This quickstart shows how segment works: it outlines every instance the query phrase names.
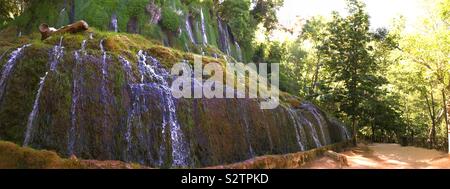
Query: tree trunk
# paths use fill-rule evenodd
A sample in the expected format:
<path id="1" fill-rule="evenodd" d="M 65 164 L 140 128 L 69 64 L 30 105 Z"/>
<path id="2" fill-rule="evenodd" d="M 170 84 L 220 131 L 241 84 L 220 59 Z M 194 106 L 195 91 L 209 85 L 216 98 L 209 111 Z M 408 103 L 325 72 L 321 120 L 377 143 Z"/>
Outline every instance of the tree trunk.
<path id="1" fill-rule="evenodd" d="M 375 130 L 374 123 L 371 124 L 372 136 L 372 142 L 375 142 Z"/>
<path id="2" fill-rule="evenodd" d="M 436 116 L 435 105 L 435 101 L 433 93 L 433 91 L 431 91 L 431 106 L 433 119 L 432 124 L 432 133 L 431 133 L 433 144 L 436 145 L 436 129 L 437 123 Z"/>
<path id="3" fill-rule="evenodd" d="M 450 123 L 449 116 L 450 108 L 450 104 L 447 104 L 447 100 L 448 100 L 446 96 L 445 89 L 442 89 L 443 107 L 444 114 L 444 118 L 447 129 L 447 134 L 448 150 L 449 155 L 450 153 Z"/>
<path id="4" fill-rule="evenodd" d="M 434 97 L 432 92 L 430 93 L 431 97 L 431 103 L 430 100 L 428 97 L 428 94 L 425 95 L 426 100 L 429 112 L 429 115 L 431 119 L 432 125 L 431 129 L 430 127 L 429 137 L 430 147 L 433 148 L 435 144 L 436 130 L 435 109 L 434 111 Z"/>

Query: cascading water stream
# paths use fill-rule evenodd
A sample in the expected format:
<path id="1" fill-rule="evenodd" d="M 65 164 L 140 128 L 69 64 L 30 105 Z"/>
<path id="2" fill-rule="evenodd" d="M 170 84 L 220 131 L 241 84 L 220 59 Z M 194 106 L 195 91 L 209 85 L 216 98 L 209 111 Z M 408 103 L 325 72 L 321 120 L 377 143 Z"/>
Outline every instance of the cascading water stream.
<path id="1" fill-rule="evenodd" d="M 312 137 L 316 147 L 321 147 L 322 145 L 320 141 L 316 130 L 311 122 L 302 115 L 302 116 L 299 117 L 300 121 L 303 124 L 301 125 L 306 125 L 310 131 L 312 133 L 310 133 Z"/>
<path id="2" fill-rule="evenodd" d="M 238 99 L 238 100 L 240 107 L 241 111 L 242 109 L 242 115 L 241 113 L 245 126 L 245 135 L 246 141 L 248 145 L 249 149 L 249 153 L 250 157 L 254 157 L 255 155 L 255 153 L 253 149 L 252 145 L 250 141 L 250 126 L 248 118 L 248 112 L 247 107 L 248 109 L 248 105 L 245 100 L 246 99 Z"/>
<path id="3" fill-rule="evenodd" d="M 201 14 L 201 31 L 203 40 L 203 44 L 205 47 L 208 43 L 208 39 L 206 29 L 205 19 L 204 17 L 203 10 L 202 8 L 200 12 Z"/>
<path id="4" fill-rule="evenodd" d="M 242 62 L 243 61 L 242 52 L 240 45 L 235 41 L 236 50 L 238 61 Z"/>
<path id="5" fill-rule="evenodd" d="M 101 65 L 102 78 L 101 91 L 101 100 L 102 104 L 106 104 L 106 99 L 107 93 L 106 88 L 107 70 L 107 65 L 106 63 L 107 55 L 103 45 L 104 40 L 102 39 L 99 44 L 102 56 Z"/>
<path id="6" fill-rule="evenodd" d="M 12 52 L 10 57 L 9 59 L 3 67 L 1 74 L 0 83 L 0 102 L 2 101 L 6 88 L 7 82 L 9 78 L 15 67 L 17 61 L 19 57 L 23 54 L 23 50 L 28 47 L 32 45 L 30 43 L 19 48 Z"/>
<path id="7" fill-rule="evenodd" d="M 27 125 L 27 129 L 25 134 L 25 138 L 23 144 L 24 146 L 28 146 L 31 138 L 31 135 L 33 127 L 33 123 L 38 110 L 39 104 L 39 100 L 44 84 L 48 74 L 48 72 L 46 72 L 44 76 L 44 77 L 41 78 L 39 83 L 39 87 L 38 91 L 36 95 L 36 99 L 33 106 L 33 109 L 29 116 Z"/>
<path id="8" fill-rule="evenodd" d="M 108 119 L 110 115 L 109 114 L 108 109 L 113 100 L 112 96 L 111 96 L 107 87 L 108 81 L 108 67 L 107 60 L 108 56 L 106 51 L 104 47 L 104 39 L 102 39 L 99 44 L 102 56 L 101 59 L 101 71 L 102 75 L 101 84 L 101 97 L 100 101 L 103 106 L 103 119 L 102 123 L 104 132 L 107 133 L 109 128 L 108 128 L 110 124 Z M 106 135 L 103 135 L 104 148 L 106 148 L 108 152 L 111 152 L 110 148 L 112 146 L 110 142 L 108 142 L 108 135 L 104 134 Z"/>
<path id="9" fill-rule="evenodd" d="M 83 40 L 80 50 L 74 52 L 75 62 L 75 69 L 73 69 L 73 78 L 74 76 L 73 82 L 71 112 L 71 126 L 69 130 L 68 139 L 68 154 L 69 156 L 74 154 L 74 148 L 76 137 L 77 113 L 76 111 L 79 103 L 78 102 L 80 97 L 83 93 L 81 85 L 82 85 L 83 81 L 81 74 L 82 55 L 86 55 L 85 49 L 86 45 L 86 40 Z"/>
<path id="10" fill-rule="evenodd" d="M 115 14 L 114 13 L 111 17 L 111 24 L 110 22 L 111 26 L 111 30 L 115 32 L 118 32 L 118 24 L 117 15 Z"/>
<path id="11" fill-rule="evenodd" d="M 339 125 L 339 126 L 341 133 L 343 142 L 344 141 L 349 140 L 350 138 L 350 136 L 347 129 L 343 126 L 341 125 Z"/>
<path id="12" fill-rule="evenodd" d="M 189 18 L 189 17 L 188 13 L 185 18 L 185 28 L 187 32 L 189 38 L 192 44 L 196 44 L 196 43 L 193 33 Z"/>
<path id="13" fill-rule="evenodd" d="M 324 143 L 326 144 L 330 144 L 331 143 L 331 139 L 325 134 L 326 129 L 328 132 L 328 130 L 325 119 L 323 117 L 318 111 L 315 107 L 310 104 L 303 104 L 302 107 L 303 107 L 313 115 L 317 122 L 320 129 L 321 135 Z"/>
<path id="14" fill-rule="evenodd" d="M 30 114 L 28 120 L 25 136 L 25 137 L 23 144 L 24 146 L 28 146 L 30 144 L 33 130 L 34 128 L 34 122 L 39 109 L 39 104 L 40 96 L 49 72 L 46 72 L 44 76 L 44 77 L 41 78 L 39 85 L 38 91 L 34 102 L 33 109 Z M 64 54 L 64 48 L 62 45 L 63 38 L 62 36 L 58 45 L 54 46 L 50 54 L 50 72 L 55 72 L 58 64 L 63 56 Z"/>
<path id="15" fill-rule="evenodd" d="M 160 100 L 163 104 L 163 113 L 162 130 L 163 142 L 160 149 L 161 149 L 160 155 L 165 154 L 165 142 L 166 130 L 170 131 L 171 140 L 172 148 L 172 166 L 177 167 L 184 167 L 188 166 L 189 162 L 189 151 L 185 143 L 183 134 L 179 123 L 177 118 L 176 111 L 175 103 L 172 94 L 171 89 L 167 81 L 167 79 L 170 75 L 160 64 L 155 58 L 148 56 L 141 51 L 140 50 L 138 54 L 139 60 L 138 68 L 141 74 L 141 85 L 145 85 L 145 86 L 157 91 L 160 93 Z M 146 63 L 149 61 L 150 64 Z M 167 125 L 169 127 L 167 130 Z"/>
<path id="16" fill-rule="evenodd" d="M 101 84 L 101 103 L 106 106 L 108 103 L 108 92 L 106 87 L 107 83 L 108 74 L 107 69 L 108 71 L 108 66 L 106 61 L 107 59 L 107 53 L 104 48 L 103 43 L 104 43 L 104 39 L 102 39 L 99 44 L 102 55 L 101 66 L 102 79 Z M 103 109 L 105 110 L 104 113 L 106 115 L 106 107 Z M 106 125 L 106 121 L 105 119 L 104 121 L 104 125 Z M 105 118 L 106 120 L 106 116 L 105 115 Z"/>
<path id="17" fill-rule="evenodd" d="M 50 67 L 50 71 L 56 71 L 57 65 L 58 65 L 61 58 L 63 57 L 64 53 L 64 47 L 62 46 L 63 38 L 62 36 L 60 39 L 59 45 L 54 46 L 54 48 L 52 50 L 51 54 Z"/>
<path id="18" fill-rule="evenodd" d="M 229 37 L 227 25 L 225 25 L 222 21 L 220 17 L 217 18 L 218 22 L 218 27 L 220 43 L 221 50 L 229 56 L 231 55 L 231 49 L 229 43 L 230 40 Z"/>
<path id="19" fill-rule="evenodd" d="M 293 110 L 289 108 L 287 108 L 287 110 L 291 119 L 292 119 L 294 125 L 297 142 L 301 151 L 305 151 L 306 149 L 304 143 L 301 139 L 306 137 L 306 133 L 302 125 L 297 119 L 298 116 L 296 115 L 295 110 Z"/>
<path id="20" fill-rule="evenodd" d="M 135 121 L 137 116 L 138 123 L 137 125 L 141 128 L 142 124 L 140 116 L 140 107 L 142 104 L 140 101 L 140 95 L 138 94 L 139 89 L 141 89 L 140 85 L 135 83 L 136 80 L 134 76 L 133 77 L 132 68 L 130 62 L 126 59 L 122 57 L 119 57 L 119 61 L 121 62 L 124 72 L 125 70 L 127 83 L 131 90 L 132 96 L 133 97 L 131 107 L 128 114 L 127 121 L 125 136 L 125 138 L 127 146 L 125 152 L 125 156 L 126 161 L 131 161 L 130 155 L 132 148 L 132 125 L 134 119 Z M 139 138 L 143 138 L 142 134 Z"/>

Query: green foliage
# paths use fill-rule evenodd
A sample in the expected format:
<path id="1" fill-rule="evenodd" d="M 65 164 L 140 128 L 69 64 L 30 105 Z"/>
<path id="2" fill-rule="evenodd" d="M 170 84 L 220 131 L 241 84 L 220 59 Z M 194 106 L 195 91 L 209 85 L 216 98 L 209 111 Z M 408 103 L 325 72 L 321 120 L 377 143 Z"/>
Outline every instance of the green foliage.
<path id="1" fill-rule="evenodd" d="M 251 12 L 253 16 L 257 23 L 262 23 L 267 33 L 268 33 L 275 29 L 278 22 L 277 14 L 277 10 L 283 5 L 284 1 L 285 0 L 252 0 L 255 5 L 255 6 Z"/>
<path id="2" fill-rule="evenodd" d="M 174 12 L 172 8 L 168 7 L 164 7 L 162 10 L 162 18 L 161 23 L 163 28 L 168 30 L 172 32 L 177 32 L 178 29 L 180 24 L 180 21 L 176 12 Z"/>
<path id="3" fill-rule="evenodd" d="M 369 31 L 369 17 L 365 11 L 365 6 L 361 1 L 349 0 L 348 4 L 349 16 L 343 17 L 334 12 L 332 20 L 327 21 L 321 17 L 315 17 L 307 21 L 303 28 L 301 36 L 293 42 L 285 44 L 282 52 L 273 42 L 267 43 L 264 48 L 269 50 L 263 51 L 257 49 L 258 56 L 264 56 L 266 61 L 272 61 L 281 60 L 280 89 L 295 94 L 303 96 L 307 99 L 315 102 L 339 117 L 346 122 L 354 126 L 356 132 L 367 130 L 373 130 L 379 133 L 392 133 L 398 137 L 406 131 L 405 121 L 402 115 L 402 106 L 400 106 L 400 96 L 394 91 L 390 90 L 390 84 L 385 74 L 389 66 L 395 61 L 390 58 L 393 50 L 398 47 L 398 36 L 385 29 L 379 29 L 374 32 Z M 361 132 L 366 135 L 371 132 Z"/>
<path id="4" fill-rule="evenodd" d="M 23 13 L 30 5 L 32 2 L 36 3 L 31 0 L 0 0 L 0 29 L 1 29 L 11 22 L 17 17 Z"/>
<path id="5" fill-rule="evenodd" d="M 221 5 L 219 9 L 220 15 L 230 26 L 233 33 L 239 42 L 251 42 L 254 37 L 254 32 L 256 29 L 255 22 L 251 16 L 249 11 L 250 7 L 250 0 L 225 0 Z"/>

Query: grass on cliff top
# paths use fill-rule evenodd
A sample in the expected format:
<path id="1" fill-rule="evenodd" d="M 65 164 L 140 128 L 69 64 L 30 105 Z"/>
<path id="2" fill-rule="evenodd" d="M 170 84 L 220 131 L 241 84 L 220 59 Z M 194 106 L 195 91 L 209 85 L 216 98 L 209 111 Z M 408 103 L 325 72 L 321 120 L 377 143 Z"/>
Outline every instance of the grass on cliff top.
<path id="1" fill-rule="evenodd" d="M 59 44 L 61 37 L 63 38 L 62 44 L 66 50 L 79 50 L 84 39 L 86 41 L 86 50 L 89 51 L 100 54 L 100 43 L 103 39 L 103 44 L 106 51 L 111 54 L 123 56 L 130 60 L 135 61 L 137 60 L 136 55 L 139 50 L 143 50 L 159 60 L 165 67 L 170 68 L 174 64 L 186 60 L 193 64 L 194 54 L 163 46 L 160 42 L 146 38 L 144 36 L 136 34 L 108 32 L 102 31 L 95 28 L 91 28 L 86 31 L 74 34 L 68 33 L 52 36 L 42 42 L 40 33 L 37 31 L 27 35 L 18 36 L 17 29 L 10 27 L 0 31 L 0 53 L 2 53 L 8 49 L 14 49 L 29 43 L 36 47 L 46 46 L 50 47 Z M 216 62 L 224 64 L 224 59 L 217 59 L 210 57 L 203 57 L 203 63 Z M 218 54 L 219 50 L 212 47 L 206 49 L 208 54 Z M 218 55 L 223 58 L 223 53 Z"/>
<path id="2" fill-rule="evenodd" d="M 13 143 L 9 142 L 0 141 L 0 168 L 5 169 L 13 169 L 17 168 L 22 169 L 36 169 L 59 168 L 87 168 L 78 161 L 63 159 L 61 158 L 54 152 L 43 150 L 36 150 L 29 148 L 25 147 L 21 147 Z"/>
<path id="3" fill-rule="evenodd" d="M 0 169 L 93 169 L 135 169 L 146 168 L 136 164 L 130 164 L 122 162 L 116 161 L 98 161 L 88 160 L 68 159 L 64 159 L 58 156 L 55 152 L 51 151 L 43 150 L 36 150 L 31 148 L 25 147 L 21 147 L 13 143 L 4 141 L 0 141 Z"/>

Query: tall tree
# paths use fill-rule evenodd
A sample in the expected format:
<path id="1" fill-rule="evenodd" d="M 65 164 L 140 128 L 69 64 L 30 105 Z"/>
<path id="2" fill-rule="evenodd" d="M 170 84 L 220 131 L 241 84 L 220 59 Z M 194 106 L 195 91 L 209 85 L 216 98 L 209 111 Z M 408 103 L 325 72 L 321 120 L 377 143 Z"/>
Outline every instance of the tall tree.
<path id="1" fill-rule="evenodd" d="M 303 31 L 301 37 L 299 40 L 307 41 L 311 43 L 313 47 L 314 59 L 314 70 L 312 75 L 311 82 L 308 92 L 309 96 L 313 96 L 316 92 L 316 88 L 318 85 L 319 80 L 320 70 L 322 66 L 322 61 L 320 52 L 323 47 L 322 39 L 326 36 L 324 29 L 326 25 L 325 20 L 321 17 L 315 17 L 307 21 L 303 28 Z"/>
<path id="2" fill-rule="evenodd" d="M 350 15 L 344 18 L 335 13 L 333 15 L 333 19 L 327 26 L 327 34 L 324 40 L 321 52 L 325 68 L 329 74 L 328 82 L 335 87 L 331 88 L 328 92 L 333 94 L 333 98 L 334 104 L 339 105 L 338 110 L 344 114 L 350 119 L 353 130 L 355 144 L 358 133 L 358 124 L 361 114 L 364 110 L 362 104 L 366 100 L 367 94 L 373 93 L 372 89 L 376 89 L 381 85 L 378 80 L 376 73 L 378 66 L 371 54 L 372 48 L 369 44 L 372 39 L 369 30 L 369 17 L 365 10 L 365 4 L 358 0 L 348 0 L 347 4 Z"/>
<path id="3" fill-rule="evenodd" d="M 407 59 L 421 66 L 425 69 L 426 78 L 428 79 L 432 86 L 429 87 L 428 104 L 432 124 L 430 130 L 430 140 L 433 146 L 436 139 L 436 128 L 439 122 L 444 122 L 446 126 L 446 130 L 449 130 L 450 124 L 447 105 L 450 101 L 447 96 L 450 90 L 450 62 L 449 58 L 450 50 L 450 42 L 449 17 L 449 7 L 444 5 L 450 5 L 449 0 L 440 0 L 436 5 L 436 7 L 432 14 L 425 18 L 422 26 L 424 31 L 420 33 L 410 34 L 404 37 L 400 47 Z M 434 112 L 434 105 L 437 101 L 438 97 L 442 98 L 440 109 L 441 115 Z"/>

